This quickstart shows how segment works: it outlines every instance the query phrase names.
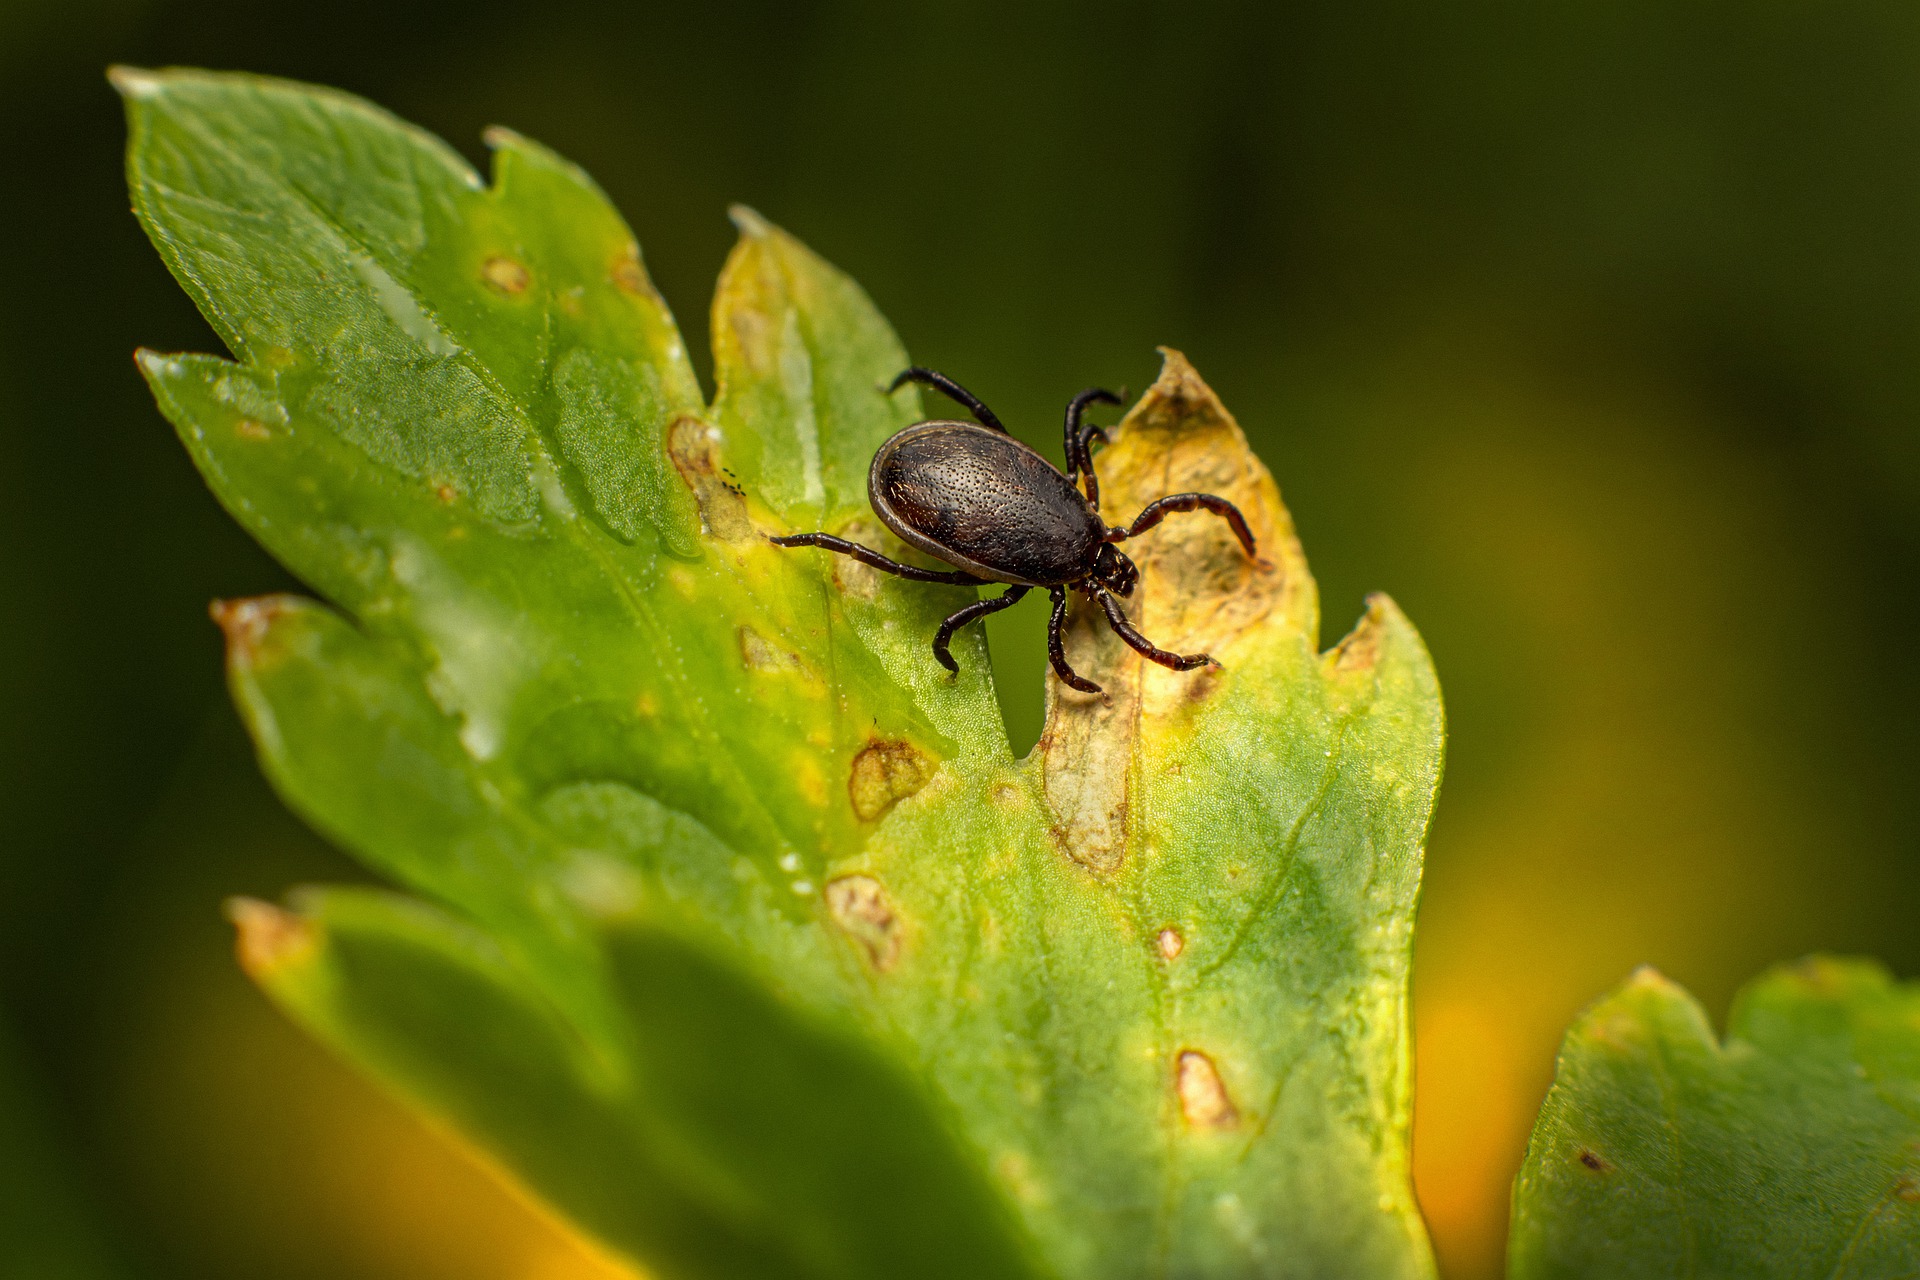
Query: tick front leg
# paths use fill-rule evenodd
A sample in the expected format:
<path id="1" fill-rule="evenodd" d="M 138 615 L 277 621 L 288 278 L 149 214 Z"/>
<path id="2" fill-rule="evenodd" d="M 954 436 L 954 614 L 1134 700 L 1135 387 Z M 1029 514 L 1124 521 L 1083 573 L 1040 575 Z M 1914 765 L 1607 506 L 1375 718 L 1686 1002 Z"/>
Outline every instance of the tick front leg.
<path id="1" fill-rule="evenodd" d="M 808 533 L 768 538 L 771 543 L 783 547 L 818 547 L 843 554 L 872 567 L 910 580 L 961 585 L 982 585 L 985 580 L 961 571 L 932 571 L 901 563 L 867 547 L 824 533 Z"/>
<path id="2" fill-rule="evenodd" d="M 1196 493 L 1184 493 L 1161 498 L 1147 506 L 1124 533 L 1125 539 L 1137 536 L 1158 524 L 1169 514 L 1199 510 L 1210 511 L 1226 520 L 1249 557 L 1255 557 L 1255 541 L 1247 522 L 1234 504 L 1215 495 Z"/>
<path id="3" fill-rule="evenodd" d="M 1099 503 L 1097 479 L 1092 468 L 1088 446 L 1093 437 L 1105 440 L 1105 432 L 1097 426 L 1082 426 L 1082 416 L 1091 403 L 1122 404 L 1121 398 L 1113 392 L 1098 388 L 1089 388 L 1075 395 L 1067 407 L 1064 425 L 1064 454 L 1068 479 L 1073 481 L 1084 471 L 1086 493 L 1090 505 L 1097 511 Z"/>
<path id="4" fill-rule="evenodd" d="M 1209 664 L 1218 665 L 1208 654 L 1180 655 L 1157 647 L 1133 626 L 1107 588 L 1095 584 L 1091 588 L 1111 627 L 1126 643 L 1146 658 L 1158 664 L 1176 670 L 1185 671 Z"/>
<path id="5" fill-rule="evenodd" d="M 1085 693 L 1100 694 L 1104 692 L 1101 686 L 1078 675 L 1066 661 L 1062 632 L 1066 617 L 1067 596 L 1065 587 L 1055 586 L 1049 589 L 1052 605 L 1048 634 L 1048 647 L 1051 664 L 1058 677 L 1068 686 Z"/>
<path id="6" fill-rule="evenodd" d="M 886 389 L 889 394 L 910 381 L 932 387 L 969 409 L 980 423 L 1005 433 L 1006 429 L 997 417 L 978 397 L 944 374 L 919 366 L 912 366 L 900 373 Z"/>
<path id="7" fill-rule="evenodd" d="M 1011 586 L 1000 596 L 976 601 L 960 609 L 945 619 L 936 633 L 932 646 L 936 660 L 950 673 L 958 675 L 958 666 L 950 652 L 949 643 L 956 630 L 975 620 L 1008 608 L 1029 592 L 1029 586 Z"/>

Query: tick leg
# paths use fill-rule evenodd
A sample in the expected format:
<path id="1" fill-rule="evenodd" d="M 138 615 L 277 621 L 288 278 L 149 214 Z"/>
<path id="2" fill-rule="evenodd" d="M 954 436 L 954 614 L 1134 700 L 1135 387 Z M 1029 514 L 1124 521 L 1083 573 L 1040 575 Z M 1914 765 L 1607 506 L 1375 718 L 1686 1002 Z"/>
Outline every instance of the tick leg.
<path id="1" fill-rule="evenodd" d="M 997 417 L 980 399 L 950 378 L 936 371 L 918 366 L 912 366 L 900 373 L 887 388 L 888 395 L 909 381 L 930 386 L 967 408 L 979 422 L 1004 433 L 1006 429 Z"/>
<path id="2" fill-rule="evenodd" d="M 1196 493 L 1184 493 L 1161 498 L 1144 509 L 1121 537 L 1128 538 L 1137 536 L 1158 524 L 1169 514 L 1205 510 L 1220 516 L 1226 520 L 1248 555 L 1255 556 L 1255 540 L 1243 515 L 1232 503 L 1215 495 Z"/>
<path id="3" fill-rule="evenodd" d="M 1215 662 L 1207 654 L 1179 655 L 1157 647 L 1136 629 L 1121 609 L 1117 601 L 1106 588 L 1093 583 L 1090 590 L 1098 601 L 1112 629 L 1130 646 L 1146 658 L 1158 664 L 1175 670 L 1186 671 Z"/>
<path id="4" fill-rule="evenodd" d="M 1001 596 L 979 600 L 960 609 L 945 619 L 936 633 L 932 646 L 937 662 L 951 673 L 958 675 L 958 666 L 950 652 L 949 643 L 954 633 L 960 628 L 975 620 L 1008 608 L 1022 598 L 1031 589 L 1023 585 L 1009 586 Z"/>
<path id="5" fill-rule="evenodd" d="M 1084 484 L 1089 504 L 1097 515 L 1100 503 L 1098 480 L 1090 460 L 1089 445 L 1091 441 L 1097 438 L 1105 445 L 1108 441 L 1105 430 L 1097 426 L 1088 426 L 1081 431 L 1079 447 L 1084 473 Z"/>
<path id="6" fill-rule="evenodd" d="M 985 580 L 961 571 L 932 571 L 897 562 L 867 547 L 824 533 L 809 533 L 779 537 L 770 537 L 769 541 L 781 547 L 817 547 L 841 553 L 872 567 L 910 580 L 965 585 L 981 585 Z"/>
<path id="7" fill-rule="evenodd" d="M 1072 482 L 1084 471 L 1086 492 L 1090 504 L 1098 510 L 1098 484 L 1092 467 L 1088 450 L 1089 441 L 1097 435 L 1104 440 L 1104 433 L 1099 427 L 1083 427 L 1081 419 L 1090 403 L 1121 404 L 1120 397 L 1106 389 L 1090 388 L 1075 395 L 1067 406 L 1064 427 L 1064 452 L 1067 478 Z"/>
<path id="8" fill-rule="evenodd" d="M 1062 632 L 1067 611 L 1067 595 L 1064 587 L 1056 586 L 1049 588 L 1052 604 L 1048 633 L 1048 647 L 1051 664 L 1058 677 L 1067 685 L 1081 692 L 1095 694 L 1103 693 L 1101 686 L 1078 675 L 1068 663 L 1065 656 Z"/>

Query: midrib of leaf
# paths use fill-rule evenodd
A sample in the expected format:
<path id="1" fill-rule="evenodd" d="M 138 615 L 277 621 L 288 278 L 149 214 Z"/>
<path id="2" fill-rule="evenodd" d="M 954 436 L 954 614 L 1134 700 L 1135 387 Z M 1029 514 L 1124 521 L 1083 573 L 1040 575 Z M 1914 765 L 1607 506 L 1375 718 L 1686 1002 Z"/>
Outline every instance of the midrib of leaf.
<path id="1" fill-rule="evenodd" d="M 1866 1236 L 1869 1227 L 1876 1225 L 1883 1212 L 1895 1199 L 1895 1185 L 1890 1182 L 1886 1190 L 1878 1200 L 1870 1204 L 1858 1217 L 1855 1228 L 1849 1237 L 1833 1269 L 1828 1276 L 1828 1280 L 1845 1280 L 1847 1270 L 1861 1242 Z"/>
<path id="2" fill-rule="evenodd" d="M 1255 901 L 1241 916 L 1229 941 L 1220 954 L 1203 966 L 1194 981 L 1196 988 L 1211 983 L 1214 975 L 1234 960 L 1257 924 L 1269 913 L 1283 891 L 1296 860 L 1300 840 L 1307 826 L 1321 811 L 1340 775 L 1340 767 L 1344 762 L 1346 733 L 1354 719 L 1369 710 L 1364 704 L 1350 709 L 1339 718 L 1334 737 L 1335 743 L 1313 797 L 1292 823 L 1278 851 L 1278 863 L 1264 880 Z"/>
<path id="3" fill-rule="evenodd" d="M 1875 1094 L 1889 1109 L 1920 1126 L 1920 1101 L 1912 1089 L 1900 1090 L 1893 1088 L 1876 1061 L 1862 1050 L 1858 1029 L 1849 1028 L 1849 1055 L 1872 1086 Z M 1888 1209 L 1894 1207 L 1905 1174 L 1896 1169 L 1888 1174 L 1885 1189 L 1859 1216 L 1855 1227 L 1827 1280 L 1845 1280 L 1848 1268 L 1870 1228 L 1877 1226 Z M 1919 1266 L 1908 1277 L 1920 1277 Z"/>
<path id="4" fill-rule="evenodd" d="M 1689 1277 L 1698 1275 L 1698 1239 L 1692 1215 L 1686 1209 L 1686 1161 L 1680 1132 L 1678 1086 L 1674 1075 L 1670 1046 L 1663 1040 L 1655 1040 L 1650 1059 L 1653 1064 L 1663 1113 L 1663 1125 L 1674 1176 L 1675 1206 L 1683 1224 L 1686 1273 Z M 1709 1033 L 1706 1046 L 1716 1064 L 1721 1054 L 1721 1045 Z"/>
<path id="5" fill-rule="evenodd" d="M 1236 958 L 1256 923 L 1272 909 L 1292 871 L 1303 831 L 1327 802 L 1345 761 L 1345 741 L 1349 725 L 1371 707 L 1364 701 L 1348 708 L 1338 719 L 1332 749 L 1310 800 L 1293 820 L 1280 847 L 1271 853 L 1276 862 L 1219 954 L 1207 962 L 1182 990 L 1175 991 L 1166 969 L 1143 957 L 1139 964 L 1154 995 L 1151 1012 L 1162 1061 L 1172 1061 L 1181 1046 L 1173 1031 L 1173 1004 L 1184 997 L 1199 996 L 1218 986 L 1215 975 Z M 1162 1194 L 1155 1239 L 1156 1257 L 1153 1274 L 1159 1280 L 1172 1275 L 1178 1206 L 1196 1174 L 1189 1164 L 1174 1157 L 1178 1136 L 1170 1132 L 1162 1134 Z M 1266 1132 L 1266 1126 L 1291 1074 L 1292 1064 L 1276 1070 L 1276 1079 L 1257 1113 L 1249 1109 L 1249 1128 L 1235 1163 L 1244 1164 Z M 1147 910 L 1147 885 L 1135 882 L 1124 896 L 1135 935 L 1152 938 L 1158 931 Z M 1136 857 L 1145 852 L 1137 847 L 1131 853 Z M 1142 704 L 1135 702 L 1136 722 Z M 1163 488 L 1172 476 L 1162 475 Z"/>

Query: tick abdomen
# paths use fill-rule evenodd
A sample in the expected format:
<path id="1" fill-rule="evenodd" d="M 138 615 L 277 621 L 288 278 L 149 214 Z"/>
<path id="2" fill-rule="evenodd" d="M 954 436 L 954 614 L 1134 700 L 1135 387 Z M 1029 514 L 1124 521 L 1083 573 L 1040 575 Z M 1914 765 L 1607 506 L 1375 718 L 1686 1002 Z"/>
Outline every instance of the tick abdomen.
<path id="1" fill-rule="evenodd" d="M 1038 453 L 1008 435 L 974 423 L 943 421 L 921 424 L 892 438 L 875 457 L 869 475 L 869 497 L 875 511 L 905 542 L 980 576 L 1012 583 L 1049 586 L 1085 576 L 1102 541 L 1105 529 L 1069 480 Z"/>

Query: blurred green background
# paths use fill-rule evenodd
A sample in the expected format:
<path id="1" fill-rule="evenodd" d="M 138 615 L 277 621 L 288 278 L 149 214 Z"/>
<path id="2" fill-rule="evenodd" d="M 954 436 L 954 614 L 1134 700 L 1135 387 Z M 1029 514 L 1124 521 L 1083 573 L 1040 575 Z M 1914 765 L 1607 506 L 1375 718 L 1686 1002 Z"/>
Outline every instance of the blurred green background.
<path id="1" fill-rule="evenodd" d="M 753 203 L 863 281 L 919 359 L 954 373 L 1050 450 L 1064 398 L 1088 383 L 1146 385 L 1162 341 L 1184 348 L 1235 411 L 1280 479 L 1323 587 L 1330 642 L 1375 587 L 1393 592 L 1427 635 L 1448 692 L 1452 739 L 1418 940 L 1418 1185 L 1449 1277 L 1498 1275 L 1508 1186 L 1567 1019 L 1637 962 L 1657 963 L 1721 1012 L 1735 985 L 1771 960 L 1816 948 L 1881 955 L 1906 975 L 1920 970 L 1920 838 L 1913 815 L 1920 737 L 1920 7 L 1898 1 L 1226 4 L 336 4 L 11 0 L 0 11 L 0 869 L 0 1274 L 39 1277 L 566 1280 L 613 1273 L 277 1020 L 230 964 L 220 898 L 355 874 L 267 795 L 225 699 L 207 600 L 290 585 L 209 499 L 134 375 L 132 348 L 216 348 L 126 212 L 119 108 L 100 75 L 109 61 L 257 69 L 363 92 L 477 155 L 481 127 L 506 122 L 583 162 L 627 213 L 696 348 L 734 199 Z M 1039 732 L 1041 609 L 999 619 L 994 650 L 1018 746 Z"/>

